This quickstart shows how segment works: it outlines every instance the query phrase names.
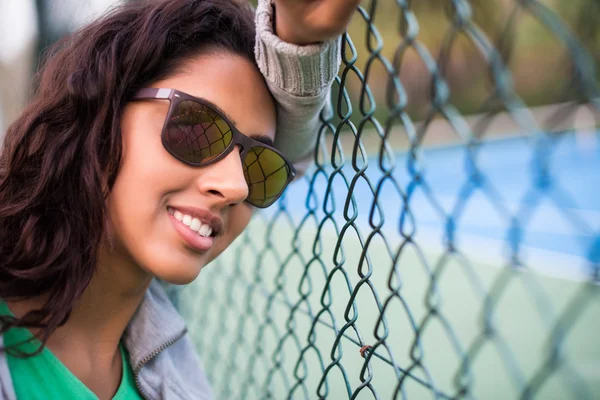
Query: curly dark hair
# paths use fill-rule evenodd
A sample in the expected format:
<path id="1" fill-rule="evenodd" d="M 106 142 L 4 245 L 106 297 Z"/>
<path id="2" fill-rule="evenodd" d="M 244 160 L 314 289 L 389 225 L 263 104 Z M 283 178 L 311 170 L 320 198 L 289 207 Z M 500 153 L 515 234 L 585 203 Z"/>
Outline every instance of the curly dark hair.
<path id="1" fill-rule="evenodd" d="M 46 300 L 43 306 L 20 318 L 0 316 L 0 334 L 15 326 L 40 329 L 42 346 L 56 329 L 67 321 L 75 303 L 88 286 L 96 268 L 98 250 L 106 231 L 107 209 L 106 199 L 118 176 L 122 150 L 120 123 L 123 108 L 134 92 L 174 73 L 189 59 L 202 53 L 226 51 L 243 56 L 255 63 L 254 52 L 255 31 L 252 11 L 248 5 L 232 0 L 156 0 L 120 6 L 59 42 L 48 54 L 36 78 L 36 90 L 30 103 L 8 129 L 0 158 L 0 300 L 23 300 L 41 296 Z"/>

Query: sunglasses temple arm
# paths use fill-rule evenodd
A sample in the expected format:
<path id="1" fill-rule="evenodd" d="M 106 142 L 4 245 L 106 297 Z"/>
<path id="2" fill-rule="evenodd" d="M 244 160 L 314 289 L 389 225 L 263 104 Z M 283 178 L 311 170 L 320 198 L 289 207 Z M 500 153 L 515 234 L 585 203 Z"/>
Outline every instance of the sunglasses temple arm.
<path id="1" fill-rule="evenodd" d="M 135 93 L 133 99 L 170 99 L 173 92 L 173 89 L 157 88 L 144 88 Z"/>

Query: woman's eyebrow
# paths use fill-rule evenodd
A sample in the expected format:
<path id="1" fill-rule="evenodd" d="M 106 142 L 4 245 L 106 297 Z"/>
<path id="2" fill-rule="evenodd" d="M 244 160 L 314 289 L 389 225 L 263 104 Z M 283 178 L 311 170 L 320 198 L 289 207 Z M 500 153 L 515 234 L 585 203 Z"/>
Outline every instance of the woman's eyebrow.
<path id="1" fill-rule="evenodd" d="M 252 139 L 267 145 L 271 147 L 274 147 L 274 142 L 269 136 L 263 135 L 257 135 L 255 136 L 248 136 Z"/>
<path id="2" fill-rule="evenodd" d="M 204 102 L 224 117 L 235 126 L 237 127 L 237 125 L 236 121 L 221 108 L 217 105 L 210 101 L 205 99 L 202 99 Z"/>

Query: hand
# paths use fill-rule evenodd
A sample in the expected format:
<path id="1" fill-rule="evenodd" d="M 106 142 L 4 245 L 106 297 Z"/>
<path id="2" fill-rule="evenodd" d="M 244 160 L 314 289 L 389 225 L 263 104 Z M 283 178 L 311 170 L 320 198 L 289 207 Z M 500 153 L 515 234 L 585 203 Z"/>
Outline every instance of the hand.
<path id="1" fill-rule="evenodd" d="M 326 41 L 335 38 L 344 33 L 358 5 L 361 0 L 275 0 L 275 32 L 279 38 L 286 42 L 299 45 L 304 45 Z"/>

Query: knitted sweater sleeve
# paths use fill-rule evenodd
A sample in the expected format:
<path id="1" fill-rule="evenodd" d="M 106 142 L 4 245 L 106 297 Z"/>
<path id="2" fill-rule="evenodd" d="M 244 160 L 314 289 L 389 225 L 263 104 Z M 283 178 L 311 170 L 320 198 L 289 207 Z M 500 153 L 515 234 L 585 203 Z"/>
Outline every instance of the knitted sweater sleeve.
<path id="1" fill-rule="evenodd" d="M 300 46 L 284 42 L 274 34 L 274 12 L 272 0 L 259 0 L 255 15 L 256 21 L 256 39 L 255 54 L 257 63 L 277 104 L 277 121 L 275 145 L 294 164 L 301 174 L 305 169 L 316 145 L 319 122 L 319 114 L 326 104 L 332 84 L 337 74 L 341 59 L 340 48 L 341 38 L 317 44 Z"/>

